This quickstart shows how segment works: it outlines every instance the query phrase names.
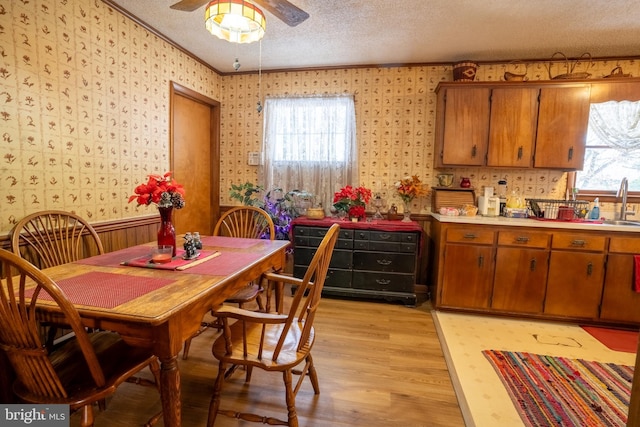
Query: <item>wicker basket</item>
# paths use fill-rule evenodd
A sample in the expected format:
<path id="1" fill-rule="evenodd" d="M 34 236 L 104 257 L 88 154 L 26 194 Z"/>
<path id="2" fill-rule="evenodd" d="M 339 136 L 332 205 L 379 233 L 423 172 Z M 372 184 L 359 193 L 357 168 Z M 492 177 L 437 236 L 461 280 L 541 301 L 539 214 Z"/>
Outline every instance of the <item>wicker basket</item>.
<path id="1" fill-rule="evenodd" d="M 552 70 L 551 72 L 553 61 L 550 61 L 547 65 L 550 80 L 565 79 L 587 79 L 592 75 L 586 71 L 591 67 L 591 55 L 588 53 L 584 53 L 579 57 L 572 63 L 569 60 L 562 52 L 555 52 L 550 59 L 553 59 L 557 55 L 561 55 L 564 59 L 566 73 L 552 76 Z M 580 63 L 583 58 L 588 59 L 584 72 L 574 72 L 576 65 Z"/>

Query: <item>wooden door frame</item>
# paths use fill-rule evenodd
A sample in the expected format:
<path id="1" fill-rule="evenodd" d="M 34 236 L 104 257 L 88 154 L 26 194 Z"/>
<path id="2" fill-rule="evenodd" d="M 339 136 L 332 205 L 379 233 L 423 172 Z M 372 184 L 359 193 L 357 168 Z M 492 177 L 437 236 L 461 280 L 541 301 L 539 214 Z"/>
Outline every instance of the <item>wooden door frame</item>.
<path id="1" fill-rule="evenodd" d="M 220 175 L 219 171 L 220 157 L 220 109 L 221 103 L 195 91 L 179 84 L 174 81 L 170 81 L 169 116 L 169 135 L 170 169 L 174 171 L 174 131 L 173 127 L 174 105 L 174 98 L 176 94 L 204 104 L 210 106 L 211 118 L 211 124 L 210 147 L 211 145 L 210 173 L 212 178 L 211 187 L 211 211 L 214 216 L 213 223 L 215 223 L 220 214 Z"/>

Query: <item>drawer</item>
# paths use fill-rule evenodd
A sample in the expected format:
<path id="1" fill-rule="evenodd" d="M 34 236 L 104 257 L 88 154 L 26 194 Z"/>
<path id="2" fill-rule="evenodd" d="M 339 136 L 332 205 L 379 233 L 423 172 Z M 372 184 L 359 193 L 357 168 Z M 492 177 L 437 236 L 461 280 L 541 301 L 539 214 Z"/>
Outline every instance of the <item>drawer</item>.
<path id="1" fill-rule="evenodd" d="M 446 232 L 446 242 L 470 243 L 490 245 L 493 244 L 495 236 L 495 231 L 485 229 L 469 227 L 464 228 L 462 227 L 456 227 L 452 228 L 448 228 Z"/>
<path id="2" fill-rule="evenodd" d="M 295 247 L 310 247 L 315 248 L 319 246 L 323 239 L 322 237 L 306 236 L 302 236 L 296 235 L 294 238 Z M 335 248 L 346 249 L 352 249 L 354 240 L 350 239 L 345 239 L 339 238 L 335 244 Z"/>
<path id="3" fill-rule="evenodd" d="M 293 232 L 295 238 L 302 237 L 315 237 L 320 239 L 320 240 L 324 237 L 329 228 L 323 227 L 296 226 L 295 226 Z M 353 239 L 354 234 L 354 230 L 350 229 L 340 229 L 338 239 Z"/>
<path id="4" fill-rule="evenodd" d="M 400 292 L 414 292 L 415 276 L 410 274 L 389 273 L 361 272 L 354 272 L 352 279 L 352 287 L 356 289 L 364 289 L 377 291 Z"/>
<path id="5" fill-rule="evenodd" d="M 370 241 L 369 244 L 368 250 L 373 251 L 396 252 L 412 253 L 416 252 L 417 247 L 416 243 L 398 242 L 390 242 Z"/>
<path id="6" fill-rule="evenodd" d="M 565 249 L 591 251 L 604 251 L 606 244 L 606 237 L 588 234 L 574 233 L 555 233 L 552 238 L 552 249 Z"/>
<path id="7" fill-rule="evenodd" d="M 621 253 L 640 254 L 640 238 L 618 237 L 611 237 L 609 247 L 609 253 Z"/>
<path id="8" fill-rule="evenodd" d="M 357 270 L 395 272 L 413 273 L 415 269 L 416 258 L 414 254 L 393 253 L 383 252 L 368 252 L 354 251 L 353 256 L 353 269 Z"/>
<path id="9" fill-rule="evenodd" d="M 419 233 L 397 232 L 389 232 L 369 230 L 357 230 L 354 237 L 356 241 L 365 241 L 394 242 L 417 243 L 419 239 Z"/>
<path id="10" fill-rule="evenodd" d="M 329 268 L 325 281 L 325 286 L 337 287 L 344 288 L 351 288 L 352 270 L 346 270 Z M 293 273 L 294 277 L 303 278 L 307 270 L 307 266 L 294 266 Z"/>
<path id="11" fill-rule="evenodd" d="M 334 249 L 330 263 L 330 267 L 335 268 L 341 268 L 350 269 L 352 266 L 353 252 L 350 250 L 343 250 L 334 248 Z M 308 266 L 316 252 L 316 249 L 310 248 L 296 247 L 294 250 L 294 265 Z"/>
<path id="12" fill-rule="evenodd" d="M 536 248 L 547 248 L 549 245 L 551 233 L 533 232 L 522 230 L 516 230 L 512 231 L 498 231 L 498 245 L 503 246 L 518 246 Z"/>

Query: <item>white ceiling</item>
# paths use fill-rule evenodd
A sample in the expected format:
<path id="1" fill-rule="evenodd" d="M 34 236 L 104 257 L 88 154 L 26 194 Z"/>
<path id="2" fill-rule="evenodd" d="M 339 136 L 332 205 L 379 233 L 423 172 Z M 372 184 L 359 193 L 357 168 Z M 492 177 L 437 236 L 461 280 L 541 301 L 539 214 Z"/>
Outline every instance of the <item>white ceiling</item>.
<path id="1" fill-rule="evenodd" d="M 478 61 L 501 61 L 550 58 L 554 52 L 561 51 L 569 57 L 578 57 L 587 51 L 594 57 L 640 56 L 640 8 L 637 0 L 335 0 L 289 0 L 310 14 L 310 18 L 295 27 L 290 27 L 265 11 L 268 24 L 262 43 L 262 70 L 362 65 L 450 63 L 466 59 Z M 238 45 L 221 40 L 209 34 L 204 27 L 204 6 L 192 12 L 176 11 L 168 7 L 178 0 L 106 0 L 122 8 L 217 70 L 226 73 L 235 71 L 232 65 L 236 56 L 241 64 L 240 72 L 256 71 L 260 63 L 260 43 Z"/>

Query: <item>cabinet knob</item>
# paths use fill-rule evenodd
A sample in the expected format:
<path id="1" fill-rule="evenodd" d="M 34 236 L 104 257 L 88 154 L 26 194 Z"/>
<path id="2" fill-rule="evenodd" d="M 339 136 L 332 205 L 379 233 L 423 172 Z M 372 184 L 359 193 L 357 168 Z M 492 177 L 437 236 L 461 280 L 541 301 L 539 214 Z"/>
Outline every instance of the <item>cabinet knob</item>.
<path id="1" fill-rule="evenodd" d="M 576 239 L 571 242 L 571 246 L 578 247 L 584 247 L 586 244 L 586 240 Z"/>
<path id="2" fill-rule="evenodd" d="M 471 157 L 475 158 L 477 154 L 477 146 L 475 145 L 473 145 L 471 152 Z"/>
<path id="3" fill-rule="evenodd" d="M 515 239 L 516 244 L 517 243 L 528 243 L 529 241 L 529 237 L 524 236 L 520 236 Z"/>
<path id="4" fill-rule="evenodd" d="M 380 279 L 376 279 L 376 283 L 384 285 L 387 285 L 391 283 L 391 281 L 390 280 Z"/>
<path id="5" fill-rule="evenodd" d="M 535 259 L 531 259 L 530 262 L 530 271 L 532 271 L 532 272 L 536 270 L 537 260 Z"/>
<path id="6" fill-rule="evenodd" d="M 592 262 L 589 262 L 587 265 L 587 276 L 591 276 L 593 273 L 593 266 Z"/>
<path id="7" fill-rule="evenodd" d="M 379 234 L 379 236 L 378 236 L 380 240 L 387 240 L 391 238 L 391 235 L 389 234 Z"/>
<path id="8" fill-rule="evenodd" d="M 471 233 L 467 233 L 462 236 L 466 239 L 475 239 L 477 236 L 475 234 Z"/>
<path id="9" fill-rule="evenodd" d="M 386 266 L 390 265 L 392 262 L 391 260 L 383 259 L 379 259 L 375 261 L 381 265 Z"/>
<path id="10" fill-rule="evenodd" d="M 478 258 L 478 267 L 482 267 L 484 263 L 484 256 L 480 255 Z"/>
<path id="11" fill-rule="evenodd" d="M 520 160 L 522 159 L 523 155 L 523 146 L 520 146 L 518 149 L 517 159 Z"/>
<path id="12" fill-rule="evenodd" d="M 570 147 L 568 151 L 568 160 L 571 161 L 573 157 L 574 148 L 572 147 Z"/>

